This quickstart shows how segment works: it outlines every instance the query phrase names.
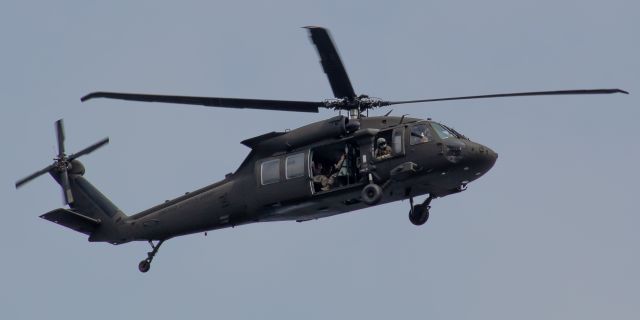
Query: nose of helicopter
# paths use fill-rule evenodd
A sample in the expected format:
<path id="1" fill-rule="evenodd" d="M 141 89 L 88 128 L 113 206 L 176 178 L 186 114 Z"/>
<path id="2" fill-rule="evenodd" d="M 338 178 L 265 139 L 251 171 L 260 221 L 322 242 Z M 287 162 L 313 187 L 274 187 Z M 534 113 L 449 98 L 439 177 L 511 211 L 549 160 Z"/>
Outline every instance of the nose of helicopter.
<path id="1" fill-rule="evenodd" d="M 498 158 L 498 154 L 490 148 L 486 146 L 479 144 L 475 144 L 469 151 L 469 161 L 470 159 L 469 167 L 476 178 L 484 174 L 490 170 L 493 166 Z"/>
<path id="2" fill-rule="evenodd" d="M 487 167 L 487 171 L 492 168 L 496 161 L 497 161 L 498 155 L 497 153 L 490 148 L 485 146 L 484 145 L 485 151 L 484 156 L 486 163 Z"/>

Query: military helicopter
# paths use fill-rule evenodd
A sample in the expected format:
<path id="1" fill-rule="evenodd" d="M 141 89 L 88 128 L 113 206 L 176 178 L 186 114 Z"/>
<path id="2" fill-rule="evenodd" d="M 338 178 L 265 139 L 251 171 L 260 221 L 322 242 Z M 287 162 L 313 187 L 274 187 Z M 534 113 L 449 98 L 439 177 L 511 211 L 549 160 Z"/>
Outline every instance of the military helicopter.
<path id="1" fill-rule="evenodd" d="M 285 132 L 270 132 L 241 142 L 252 150 L 235 172 L 229 174 L 222 180 L 130 216 L 125 214 L 83 177 L 86 168 L 77 159 L 109 143 L 106 138 L 72 155 L 65 154 L 63 120 L 56 121 L 58 153 L 52 164 L 16 182 L 16 188 L 47 172 L 62 186 L 64 202 L 69 208 L 57 208 L 39 217 L 88 235 L 91 242 L 107 242 L 115 245 L 135 241 L 148 241 L 152 249 L 138 265 L 139 271 L 146 273 L 163 242 L 174 237 L 257 222 L 278 221 L 305 221 L 327 217 L 390 202 L 409 199 L 409 221 L 415 225 L 423 225 L 428 219 L 432 200 L 464 191 L 469 183 L 490 171 L 499 155 L 488 147 L 472 141 L 461 133 L 439 122 L 402 116 L 367 116 L 370 109 L 394 105 L 453 100 L 525 96 L 628 93 L 619 89 L 570 90 L 495 94 L 418 100 L 388 101 L 356 94 L 328 31 L 320 27 L 306 27 L 319 54 L 322 67 L 327 76 L 335 98 L 321 101 L 295 101 L 159 95 L 109 92 L 93 92 L 81 98 L 82 102 L 95 98 L 108 98 L 138 101 L 299 112 L 318 112 L 320 107 L 347 112 L 348 116 L 340 115 Z M 428 195 L 422 203 L 414 205 L 414 197 Z"/>

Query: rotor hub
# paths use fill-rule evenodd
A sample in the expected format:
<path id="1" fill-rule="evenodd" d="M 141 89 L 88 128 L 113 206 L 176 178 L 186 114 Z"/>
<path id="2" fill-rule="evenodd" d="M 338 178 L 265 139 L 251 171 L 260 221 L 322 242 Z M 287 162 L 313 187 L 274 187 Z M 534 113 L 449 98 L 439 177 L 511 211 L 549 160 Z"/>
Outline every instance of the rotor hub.
<path id="1" fill-rule="evenodd" d="M 360 113 L 369 109 L 385 106 L 385 101 L 379 98 L 370 97 L 366 95 L 363 95 L 351 98 L 331 99 L 327 99 L 323 101 L 323 107 L 336 110 L 349 110 L 351 118 L 355 118 L 359 117 Z"/>
<path id="2" fill-rule="evenodd" d="M 61 172 L 66 170 L 70 169 L 70 163 L 67 158 L 64 154 L 59 157 L 55 158 L 54 159 L 54 165 L 57 171 Z"/>

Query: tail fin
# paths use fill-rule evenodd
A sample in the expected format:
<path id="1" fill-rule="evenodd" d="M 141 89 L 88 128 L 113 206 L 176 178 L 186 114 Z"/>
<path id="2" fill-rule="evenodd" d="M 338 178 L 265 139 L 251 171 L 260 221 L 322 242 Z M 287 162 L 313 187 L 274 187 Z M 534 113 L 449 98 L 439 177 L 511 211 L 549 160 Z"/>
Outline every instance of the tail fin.
<path id="1" fill-rule="evenodd" d="M 69 204 L 70 209 L 58 208 L 40 216 L 44 219 L 88 235 L 91 242 L 108 242 L 114 244 L 119 244 L 129 241 L 120 226 L 123 225 L 126 215 L 88 181 L 82 175 L 85 169 L 77 159 L 72 162 L 72 167 L 69 171 L 69 187 L 68 191 L 74 201 Z M 60 175 L 55 172 L 50 172 L 54 179 L 62 186 L 63 183 Z M 80 172 L 77 171 L 81 168 Z"/>
<path id="2" fill-rule="evenodd" d="M 82 176 L 78 174 L 72 174 L 70 181 L 70 189 L 74 198 L 74 202 L 69 204 L 72 212 L 80 215 L 81 225 L 85 227 L 93 226 L 89 235 L 89 241 L 96 242 L 101 241 L 116 244 L 123 243 L 128 241 L 124 235 L 120 226 L 123 225 L 126 215 L 86 179 Z M 75 222 L 77 218 L 68 218 Z"/>

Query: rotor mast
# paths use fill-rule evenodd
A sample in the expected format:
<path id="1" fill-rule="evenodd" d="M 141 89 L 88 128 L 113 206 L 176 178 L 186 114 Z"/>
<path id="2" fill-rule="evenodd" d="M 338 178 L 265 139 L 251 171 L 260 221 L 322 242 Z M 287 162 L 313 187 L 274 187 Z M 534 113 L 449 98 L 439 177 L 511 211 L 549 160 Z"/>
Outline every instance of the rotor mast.
<path id="1" fill-rule="evenodd" d="M 349 110 L 349 119 L 359 119 L 360 117 L 360 110 L 354 108 Z"/>

